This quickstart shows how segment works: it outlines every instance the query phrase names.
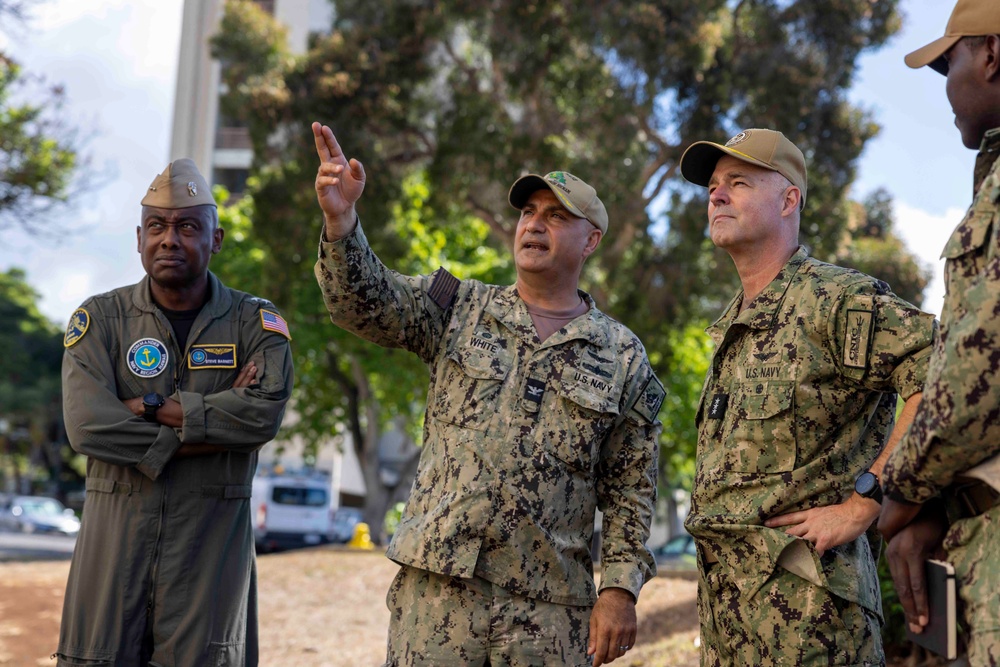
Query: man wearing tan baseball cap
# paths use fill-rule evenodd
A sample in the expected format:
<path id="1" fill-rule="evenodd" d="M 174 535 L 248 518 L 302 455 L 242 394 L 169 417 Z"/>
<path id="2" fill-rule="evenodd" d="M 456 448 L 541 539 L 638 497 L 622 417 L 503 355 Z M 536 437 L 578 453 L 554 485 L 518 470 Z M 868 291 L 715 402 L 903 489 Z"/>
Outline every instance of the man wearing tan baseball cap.
<path id="1" fill-rule="evenodd" d="M 1000 411 L 1000 385 L 996 378 L 996 359 L 1000 343 L 1000 274 L 996 271 L 1000 204 L 1000 4 L 995 0 L 959 0 L 942 37 L 906 56 L 905 63 L 914 69 L 926 65 L 947 77 L 946 93 L 965 147 L 979 150 L 974 171 L 974 201 L 944 247 L 946 292 L 941 318 L 946 331 L 931 360 L 926 393 L 911 428 L 884 469 L 883 484 L 886 496 L 878 526 L 888 543 L 887 559 L 911 630 L 920 636 L 936 611 L 927 607 L 924 560 L 941 549 L 954 570 L 961 611 L 960 621 L 970 666 L 1000 666 L 1000 443 L 996 414 Z"/>
<path id="2" fill-rule="evenodd" d="M 925 365 L 933 338 L 935 320 L 894 295 L 884 283 L 863 274 L 814 260 L 798 242 L 800 214 L 809 183 L 803 153 L 780 132 L 757 128 L 742 131 L 723 144 L 703 140 L 690 146 L 680 160 L 681 174 L 691 182 L 708 188 L 708 232 L 714 244 L 730 253 L 743 286 L 708 332 L 717 345 L 697 416 L 698 442 L 692 508 L 684 525 L 699 545 L 699 603 L 703 665 L 769 665 L 885 664 L 880 633 L 881 608 L 876 564 L 866 532 L 880 511 L 876 481 L 885 460 L 879 452 L 891 450 L 919 399 Z M 903 415 L 886 445 L 898 394 L 906 399 Z"/>

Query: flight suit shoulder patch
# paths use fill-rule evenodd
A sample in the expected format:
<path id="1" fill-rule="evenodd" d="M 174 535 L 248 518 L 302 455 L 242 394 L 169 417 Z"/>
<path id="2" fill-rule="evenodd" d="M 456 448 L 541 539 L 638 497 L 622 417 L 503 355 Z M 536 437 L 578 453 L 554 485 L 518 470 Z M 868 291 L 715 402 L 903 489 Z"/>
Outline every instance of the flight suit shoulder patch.
<path id="1" fill-rule="evenodd" d="M 428 295 L 434 303 L 438 305 L 441 309 L 446 310 L 451 306 L 457 293 L 460 281 L 441 266 L 435 273 L 429 289 L 428 290 Z"/>
<path id="2" fill-rule="evenodd" d="M 290 334 L 289 328 L 287 323 L 281 315 L 273 311 L 261 308 L 259 312 L 260 313 L 261 325 L 263 330 L 275 332 L 285 336 L 289 341 L 292 338 Z"/>
<path id="3" fill-rule="evenodd" d="M 71 315 L 64 338 L 64 348 L 70 348 L 81 340 L 89 328 L 91 317 L 87 310 L 83 308 L 79 308 Z"/>

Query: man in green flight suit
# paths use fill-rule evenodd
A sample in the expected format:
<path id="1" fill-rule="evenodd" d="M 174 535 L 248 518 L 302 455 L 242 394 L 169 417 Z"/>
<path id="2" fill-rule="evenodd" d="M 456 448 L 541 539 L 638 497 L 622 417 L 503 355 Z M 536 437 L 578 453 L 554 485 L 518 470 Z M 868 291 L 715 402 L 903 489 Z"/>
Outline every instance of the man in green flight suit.
<path id="1" fill-rule="evenodd" d="M 955 6 L 943 37 L 906 56 L 906 64 L 914 68 L 928 66 L 947 77 L 946 92 L 965 148 L 980 150 L 974 167 L 974 201 L 944 247 L 946 296 L 941 317 L 941 334 L 931 359 L 924 396 L 910 429 L 886 466 L 883 482 L 887 497 L 878 526 L 889 544 L 887 553 L 892 575 L 912 631 L 920 633 L 929 620 L 923 562 L 941 546 L 955 571 L 968 659 L 973 667 L 1000 665 L 1000 435 L 1000 382 L 996 379 L 1000 351 L 1000 97 L 1000 5 L 994 0 L 960 0 Z"/>
<path id="2" fill-rule="evenodd" d="M 779 131 L 749 128 L 723 144 L 696 142 L 682 156 L 681 169 L 685 179 L 708 188 L 709 233 L 714 244 L 730 253 L 743 287 L 708 332 L 717 343 L 696 417 L 699 434 L 692 507 L 685 526 L 699 543 L 699 604 L 703 665 L 883 665 L 880 635 L 881 607 L 876 561 L 880 546 L 866 536 L 880 510 L 877 477 L 918 403 L 936 326 L 934 318 L 895 296 L 884 283 L 859 272 L 816 261 L 798 243 L 800 216 L 807 192 L 807 173 L 803 153 Z M 897 394 L 907 400 L 900 423 L 893 431 Z"/>
<path id="3" fill-rule="evenodd" d="M 293 385 L 288 326 L 270 302 L 226 287 L 208 269 L 210 257 L 221 249 L 223 234 L 209 187 L 190 159 L 178 159 L 154 179 L 142 201 L 141 224 L 137 229 L 138 249 L 147 276 L 138 283 L 87 299 L 72 316 L 66 334 L 62 375 L 65 425 L 73 449 L 87 457 L 86 501 L 67 586 L 57 656 L 57 666 L 95 665 L 185 667 L 196 665 L 245 666 L 257 664 L 256 572 L 249 497 L 259 449 L 276 435 Z"/>
<path id="4" fill-rule="evenodd" d="M 635 602 L 642 586 L 654 573 L 653 557 L 646 547 L 656 490 L 658 411 L 665 394 L 636 335 L 598 310 L 592 298 L 577 287 L 583 263 L 608 229 L 608 213 L 593 187 L 567 172 L 523 176 L 514 183 L 507 200 L 521 212 L 515 236 L 516 285 L 501 287 L 456 278 L 442 268 L 430 276 L 403 276 L 384 267 L 368 245 L 354 207 L 366 183 L 361 162 L 346 159 L 330 128 L 315 123 L 312 128 L 321 162 L 315 184 L 325 221 L 316 272 L 331 319 L 343 328 L 382 346 L 405 348 L 419 355 L 430 371 L 423 449 L 412 492 L 387 555 L 402 566 L 389 591 L 388 667 L 428 665 L 541 665 L 582 667 L 612 662 L 630 650 L 636 634 Z M 603 511 L 601 591 L 595 589 L 590 548 L 597 507 Z"/>

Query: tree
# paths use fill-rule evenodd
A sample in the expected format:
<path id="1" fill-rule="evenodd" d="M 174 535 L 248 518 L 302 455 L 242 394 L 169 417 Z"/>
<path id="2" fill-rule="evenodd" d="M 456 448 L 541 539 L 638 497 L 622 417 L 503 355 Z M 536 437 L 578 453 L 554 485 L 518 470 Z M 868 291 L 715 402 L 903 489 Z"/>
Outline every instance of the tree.
<path id="1" fill-rule="evenodd" d="M 594 0 L 573 3 L 485 1 L 338 0 L 332 33 L 314 36 L 307 54 L 292 57 L 276 41 L 273 21 L 250 2 L 230 1 L 213 48 L 224 65 L 224 112 L 248 125 L 254 145 L 254 180 L 248 191 L 266 228 L 257 225 L 274 270 L 291 280 L 292 259 L 314 245 L 319 228 L 312 189 L 316 160 L 308 122 L 318 119 L 333 126 L 346 153 L 364 161 L 369 181 L 358 210 L 376 252 L 393 268 L 413 270 L 398 223 L 400 210 L 417 211 L 421 224 L 459 242 L 461 227 L 475 218 L 490 234 L 479 241 L 485 250 L 504 258 L 517 218 L 506 202 L 506 188 L 523 172 L 568 168 L 596 186 L 611 214 L 610 232 L 586 268 L 585 283 L 603 309 L 625 321 L 644 342 L 661 378 L 673 367 L 680 322 L 714 317 L 737 286 L 730 260 L 707 240 L 704 191 L 679 180 L 678 163 L 685 147 L 697 139 L 724 140 L 746 126 L 779 128 L 803 149 L 810 164 L 810 186 L 801 237 L 821 260 L 835 261 L 851 243 L 851 207 L 846 197 L 863 144 L 878 131 L 869 114 L 846 100 L 860 53 L 880 47 L 899 27 L 896 0 L 680 0 L 628 3 Z M 344 375 L 340 386 L 349 406 L 366 384 L 384 383 L 384 354 L 392 357 L 392 391 L 420 397 L 424 379 L 393 354 L 350 341 L 328 327 L 312 341 L 319 359 L 336 347 L 336 362 L 297 369 L 311 391 L 314 377 Z M 427 198 L 416 208 L 406 185 L 418 176 Z M 330 412 L 308 416 L 319 425 Z M 447 258 L 464 249 L 449 243 Z M 306 310 L 315 317 L 315 295 Z"/>
<path id="2" fill-rule="evenodd" d="M 73 130 L 67 125 L 62 108 L 65 93 L 61 86 L 47 84 L 43 78 L 25 73 L 21 65 L 0 49 L 0 231 L 17 228 L 32 234 L 46 233 L 46 223 L 54 211 L 66 206 L 82 184 L 73 182 L 81 163 Z M 34 0 L 0 1 L 0 23 L 15 25 L 23 22 Z"/>
<path id="3" fill-rule="evenodd" d="M 892 209 L 893 197 L 883 187 L 872 192 L 863 202 L 852 202 L 850 229 L 853 238 L 848 250 L 839 257 L 839 264 L 852 267 L 887 282 L 896 294 L 919 307 L 923 300 L 923 293 L 932 276 L 932 269 L 922 263 L 907 251 L 901 239 L 894 233 L 895 219 Z"/>
<path id="4" fill-rule="evenodd" d="M 63 428 L 60 389 L 60 371 L 63 348 L 61 331 L 43 316 L 37 308 L 38 294 L 27 284 L 23 270 L 14 268 L 0 274 L 0 348 L 5 352 L 0 357 L 0 449 L 4 454 L 5 465 L 0 470 L 0 476 L 12 478 L 12 484 L 20 493 L 31 482 L 80 480 L 80 475 L 69 462 L 72 457 Z"/>
<path id="5" fill-rule="evenodd" d="M 352 444 L 362 469 L 367 490 L 365 516 L 376 542 L 384 538 L 382 524 L 387 510 L 408 491 L 416 463 L 415 457 L 391 472 L 379 456 L 384 427 L 396 420 L 395 431 L 408 430 L 411 438 L 419 444 L 428 374 L 422 362 L 409 352 L 376 347 L 332 325 L 311 271 L 311 247 L 318 243 L 320 225 L 294 221 L 294 229 L 275 225 L 281 200 L 276 194 L 274 198 L 246 197 L 232 205 L 220 207 L 220 223 L 226 231 L 225 250 L 213 259 L 212 270 L 228 283 L 274 300 L 289 321 L 293 339 L 296 386 L 293 408 L 299 418 L 288 431 L 302 434 L 313 447 L 332 438 L 339 447 L 346 441 Z M 487 227 L 475 218 L 452 211 L 440 214 L 427 208 L 428 189 L 421 175 L 417 173 L 402 185 L 405 197 L 396 203 L 382 233 L 399 241 L 397 269 L 413 273 L 428 273 L 443 265 L 457 276 L 504 283 L 512 279 L 511 260 L 482 246 L 488 235 Z M 249 191 L 281 190 L 284 186 L 264 180 L 269 174 L 248 182 Z M 226 202 L 229 193 L 217 188 L 216 200 Z M 299 236 L 298 244 L 287 242 L 287 235 Z"/>

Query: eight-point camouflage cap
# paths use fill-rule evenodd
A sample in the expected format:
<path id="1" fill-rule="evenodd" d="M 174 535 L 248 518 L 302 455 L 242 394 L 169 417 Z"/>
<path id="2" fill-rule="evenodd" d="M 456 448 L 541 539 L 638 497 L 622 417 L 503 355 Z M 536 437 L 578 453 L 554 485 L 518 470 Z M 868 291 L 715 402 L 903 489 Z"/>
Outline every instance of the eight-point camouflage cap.
<path id="1" fill-rule="evenodd" d="M 204 205 L 217 206 L 209 186 L 192 159 L 180 158 L 169 164 L 166 169 L 153 180 L 145 196 L 141 201 L 141 205 L 169 209 L 176 209 Z"/>
<path id="2" fill-rule="evenodd" d="M 680 161 L 681 172 L 685 179 L 695 184 L 707 187 L 719 159 L 724 155 L 729 155 L 745 162 L 779 172 L 801 191 L 801 205 L 805 204 L 808 179 L 803 153 L 780 132 L 766 129 L 747 129 L 728 140 L 725 145 L 707 141 L 696 142 L 687 148 Z"/>
<path id="3" fill-rule="evenodd" d="M 959 0 L 950 17 L 943 36 L 906 56 L 905 63 L 912 68 L 918 68 L 929 65 L 933 69 L 943 75 L 948 74 L 948 63 L 943 57 L 961 38 L 969 36 L 981 36 L 1000 33 L 1000 7 L 996 0 Z"/>
<path id="4" fill-rule="evenodd" d="M 544 176 L 529 174 L 518 179 L 511 187 L 508 198 L 511 205 L 518 210 L 522 209 L 533 192 L 543 188 L 548 188 L 554 193 L 564 207 L 576 216 L 587 219 L 603 233 L 607 233 L 608 217 L 606 209 L 593 187 L 577 177 L 565 171 L 553 171 Z"/>

